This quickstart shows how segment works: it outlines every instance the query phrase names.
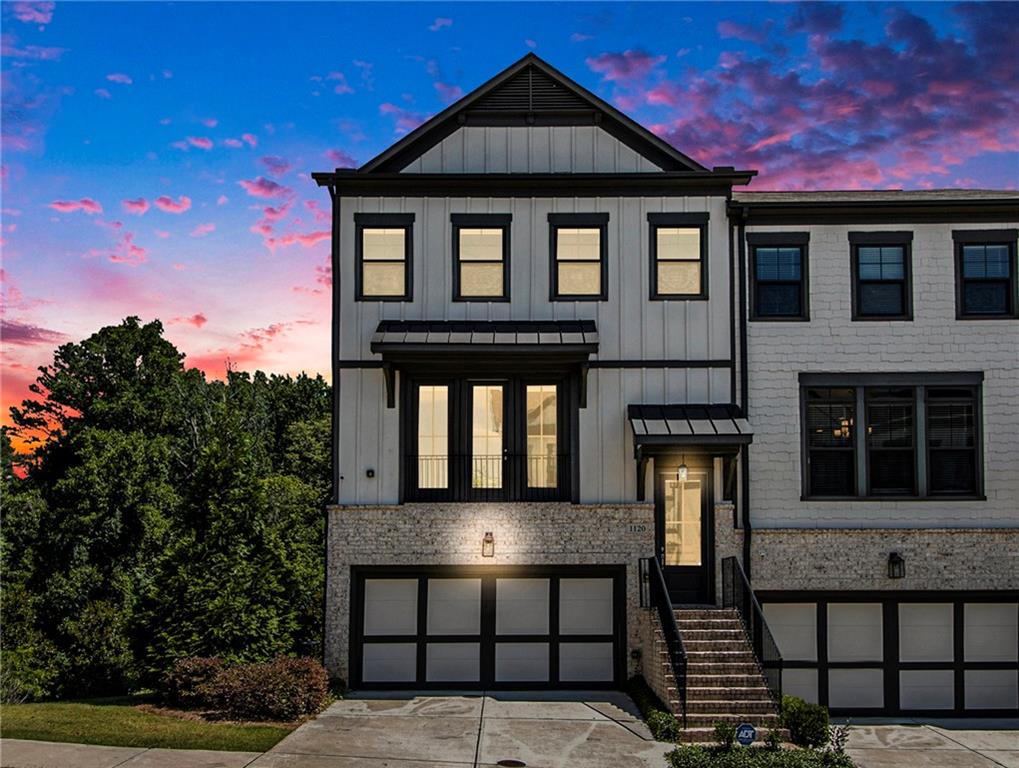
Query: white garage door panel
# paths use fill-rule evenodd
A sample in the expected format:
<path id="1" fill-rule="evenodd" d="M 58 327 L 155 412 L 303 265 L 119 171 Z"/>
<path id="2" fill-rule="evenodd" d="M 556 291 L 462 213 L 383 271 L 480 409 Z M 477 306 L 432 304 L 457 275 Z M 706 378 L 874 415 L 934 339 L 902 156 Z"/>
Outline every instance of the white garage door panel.
<path id="1" fill-rule="evenodd" d="M 816 622 L 817 614 L 816 603 L 766 603 L 763 607 L 766 622 L 773 635 L 784 660 L 813 661 L 817 660 Z"/>
<path id="2" fill-rule="evenodd" d="M 547 634 L 549 630 L 549 579 L 501 578 L 496 580 L 496 635 L 524 634 Z"/>
<path id="3" fill-rule="evenodd" d="M 964 640 L 966 661 L 1015 661 L 1019 652 L 1017 641 L 1017 633 L 1019 629 L 1017 625 L 1017 607 L 1015 603 L 967 603 L 964 607 Z"/>
<path id="4" fill-rule="evenodd" d="M 416 678 L 416 669 L 417 647 L 415 643 L 368 643 L 363 646 L 362 680 L 371 683 L 384 683 L 413 682 Z"/>
<path id="5" fill-rule="evenodd" d="M 427 632 L 431 635 L 467 635 L 480 633 L 481 596 L 481 579 L 428 579 Z"/>
<path id="6" fill-rule="evenodd" d="M 905 709 L 954 709 L 954 670 L 902 670 L 900 674 L 900 708 Z"/>
<path id="7" fill-rule="evenodd" d="M 417 630 L 417 611 L 418 579 L 366 579 L 364 591 L 364 634 L 369 635 L 415 635 Z"/>
<path id="8" fill-rule="evenodd" d="M 1003 670 L 966 670 L 965 675 L 965 706 L 970 709 L 1019 709 L 1019 672 Z"/>
<path id="9" fill-rule="evenodd" d="M 504 642 L 496 644 L 495 661 L 495 682 L 543 682 L 549 680 L 549 645 L 545 643 L 521 643 Z"/>
<path id="10" fill-rule="evenodd" d="M 953 605 L 949 603 L 902 603 L 898 605 L 899 615 L 899 657 L 901 661 L 916 662 L 954 661 Z"/>
<path id="11" fill-rule="evenodd" d="M 609 681 L 613 679 L 613 647 L 611 643 L 563 643 L 560 645 L 559 672 L 560 680 L 567 682 L 586 682 Z"/>
<path id="12" fill-rule="evenodd" d="M 829 708 L 881 708 L 883 704 L 883 669 L 830 669 L 829 674 Z"/>
<path id="13" fill-rule="evenodd" d="M 426 681 L 431 682 L 476 682 L 480 680 L 480 643 L 429 643 L 426 647 Z"/>
<path id="14" fill-rule="evenodd" d="M 882 605 L 874 603 L 828 603 L 828 656 L 830 661 L 881 661 L 883 657 L 882 622 Z"/>
<path id="15" fill-rule="evenodd" d="M 782 695 L 789 695 L 801 698 L 810 703 L 818 703 L 818 672 L 814 669 L 782 669 Z"/>
<path id="16" fill-rule="evenodd" d="M 562 578 L 559 584 L 559 631 L 563 634 L 591 634 L 608 635 L 612 634 L 613 614 L 613 580 L 609 578 Z"/>

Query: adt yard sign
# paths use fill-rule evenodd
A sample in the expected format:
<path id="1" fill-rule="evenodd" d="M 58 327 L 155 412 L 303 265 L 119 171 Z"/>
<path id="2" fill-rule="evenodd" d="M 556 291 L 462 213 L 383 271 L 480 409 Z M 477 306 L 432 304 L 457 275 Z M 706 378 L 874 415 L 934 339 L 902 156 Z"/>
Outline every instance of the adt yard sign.
<path id="1" fill-rule="evenodd" d="M 756 740 L 756 729 L 751 723 L 742 723 L 737 726 L 736 735 L 736 739 L 739 744 L 745 747 L 749 746 Z"/>

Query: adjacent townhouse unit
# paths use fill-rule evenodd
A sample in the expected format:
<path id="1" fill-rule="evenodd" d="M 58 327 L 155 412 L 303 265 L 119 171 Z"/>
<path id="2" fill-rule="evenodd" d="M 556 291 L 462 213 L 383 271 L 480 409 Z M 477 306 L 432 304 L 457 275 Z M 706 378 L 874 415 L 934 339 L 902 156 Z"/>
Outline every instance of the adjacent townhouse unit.
<path id="1" fill-rule="evenodd" d="M 1016 249 L 1019 196 L 1013 193 L 744 193 L 755 172 L 702 166 L 530 53 L 359 168 L 313 174 L 332 196 L 334 495 L 327 513 L 326 665 L 355 688 L 609 688 L 640 672 L 693 730 L 726 718 L 773 726 L 780 687 L 845 711 L 995 710 L 1017 707 L 1019 595 L 1019 435 Z"/>

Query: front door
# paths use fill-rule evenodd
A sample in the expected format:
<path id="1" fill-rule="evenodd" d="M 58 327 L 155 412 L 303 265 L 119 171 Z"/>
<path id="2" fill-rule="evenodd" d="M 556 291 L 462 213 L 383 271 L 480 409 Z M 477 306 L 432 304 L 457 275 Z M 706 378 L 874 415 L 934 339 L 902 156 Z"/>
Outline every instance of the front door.
<path id="1" fill-rule="evenodd" d="M 656 496 L 657 543 L 667 587 L 673 604 L 711 604 L 712 544 L 710 510 L 710 474 L 707 468 L 690 467 L 684 480 L 677 468 L 664 469 L 657 473 Z"/>

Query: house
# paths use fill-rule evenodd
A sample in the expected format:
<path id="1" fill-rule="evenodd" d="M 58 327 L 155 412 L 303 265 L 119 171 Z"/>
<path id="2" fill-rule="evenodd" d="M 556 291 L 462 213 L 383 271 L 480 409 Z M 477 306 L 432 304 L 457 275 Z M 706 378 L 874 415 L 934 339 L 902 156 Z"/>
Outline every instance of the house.
<path id="1" fill-rule="evenodd" d="M 951 673 L 952 710 L 1015 708 L 1019 612 L 1017 434 L 1016 228 L 1019 198 L 1015 193 L 742 193 L 756 172 L 698 164 L 531 53 L 360 167 L 313 175 L 332 197 L 334 440 L 334 497 L 328 509 L 325 657 L 329 670 L 359 688 L 609 688 L 640 672 L 694 731 L 725 718 L 774 725 L 772 693 L 784 688 L 846 711 L 912 711 L 928 680 L 908 673 L 926 668 Z M 907 449 L 894 439 L 880 445 L 871 428 L 913 435 L 914 489 L 899 488 Z M 832 432 L 849 459 L 840 458 L 813 430 Z M 864 473 L 850 485 L 835 486 L 846 465 Z M 947 633 L 950 658 L 927 659 Z M 871 493 L 883 471 L 894 491 Z"/>

